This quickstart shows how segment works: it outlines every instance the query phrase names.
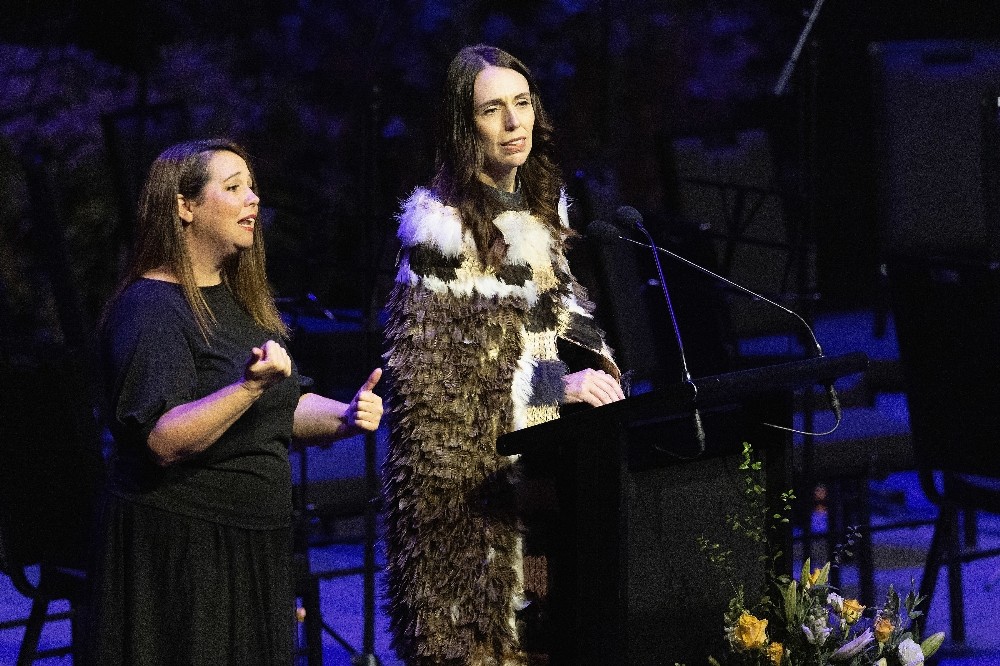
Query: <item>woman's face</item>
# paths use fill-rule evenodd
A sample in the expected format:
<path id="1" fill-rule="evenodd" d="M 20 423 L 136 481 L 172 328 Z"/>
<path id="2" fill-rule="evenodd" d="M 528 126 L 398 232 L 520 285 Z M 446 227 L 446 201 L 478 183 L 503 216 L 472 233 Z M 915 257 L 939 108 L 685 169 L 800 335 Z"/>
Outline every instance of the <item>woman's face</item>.
<path id="1" fill-rule="evenodd" d="M 512 69 L 488 66 L 477 75 L 474 85 L 473 112 L 478 138 L 484 154 L 484 163 L 481 177 L 483 181 L 498 188 L 514 191 L 517 168 L 523 164 L 529 156 L 532 145 L 532 134 L 535 118 L 528 81 L 523 75 Z"/>
<path id="2" fill-rule="evenodd" d="M 180 217 L 184 221 L 189 250 L 196 265 L 196 269 L 217 270 L 227 258 L 242 250 L 252 247 L 254 238 L 254 230 L 257 220 L 259 199 L 253 190 L 254 185 L 246 161 L 237 154 L 227 151 L 217 151 L 211 155 L 208 165 L 209 179 L 197 199 L 188 199 L 178 194 L 178 209 Z"/>

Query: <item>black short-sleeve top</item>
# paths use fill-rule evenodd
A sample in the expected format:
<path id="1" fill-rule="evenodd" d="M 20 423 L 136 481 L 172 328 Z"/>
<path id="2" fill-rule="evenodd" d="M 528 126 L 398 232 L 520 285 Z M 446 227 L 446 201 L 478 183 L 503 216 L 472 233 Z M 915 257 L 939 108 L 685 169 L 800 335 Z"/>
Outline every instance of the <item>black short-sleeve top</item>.
<path id="1" fill-rule="evenodd" d="M 204 338 L 179 285 L 153 279 L 140 279 L 128 287 L 109 311 L 102 344 L 109 402 L 107 419 L 115 444 L 108 489 L 117 496 L 173 512 L 238 527 L 265 529 L 288 526 L 291 516 L 291 480 L 288 456 L 294 410 L 300 395 L 300 378 L 293 366 L 293 375 L 270 387 L 218 440 L 201 453 L 166 467 L 155 464 L 147 445 L 148 436 L 161 415 L 175 406 L 194 401 L 241 379 L 252 350 L 275 336 L 257 325 L 224 285 L 201 288 L 216 321 L 208 340 Z"/>

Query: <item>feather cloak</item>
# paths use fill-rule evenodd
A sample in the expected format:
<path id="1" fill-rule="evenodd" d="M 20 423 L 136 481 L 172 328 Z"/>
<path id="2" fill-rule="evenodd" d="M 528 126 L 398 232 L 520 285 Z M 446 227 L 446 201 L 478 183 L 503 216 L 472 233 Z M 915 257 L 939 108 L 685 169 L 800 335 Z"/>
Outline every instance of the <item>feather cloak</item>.
<path id="1" fill-rule="evenodd" d="M 493 220 L 509 244 L 504 264 L 494 271 L 482 268 L 471 234 L 463 230 L 457 210 L 441 203 L 430 191 L 420 188 L 403 204 L 398 235 L 403 245 L 398 273 L 388 306 L 385 363 L 390 379 L 388 398 L 390 446 L 383 470 L 386 528 L 388 610 L 397 653 L 410 665 L 523 664 L 514 626 L 514 612 L 523 601 L 521 573 L 521 529 L 515 509 L 516 458 L 496 454 L 495 440 L 506 432 L 557 417 L 567 367 L 557 358 L 557 337 L 593 352 L 601 367 L 617 376 L 617 368 L 564 257 L 563 239 L 526 211 L 507 211 Z M 566 199 L 562 198 L 559 215 L 566 226 Z"/>

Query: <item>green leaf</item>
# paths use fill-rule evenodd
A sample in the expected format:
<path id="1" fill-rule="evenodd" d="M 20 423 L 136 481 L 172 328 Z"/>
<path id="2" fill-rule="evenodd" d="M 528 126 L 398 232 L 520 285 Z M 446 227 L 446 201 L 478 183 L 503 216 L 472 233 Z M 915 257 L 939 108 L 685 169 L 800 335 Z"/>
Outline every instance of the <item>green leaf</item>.
<path id="1" fill-rule="evenodd" d="M 798 612 L 797 583 L 793 579 L 784 590 L 784 597 L 785 613 L 786 617 L 790 622 L 797 617 Z"/>
<path id="2" fill-rule="evenodd" d="M 921 650 L 925 659 L 936 653 L 943 643 L 945 636 L 944 632 L 937 632 L 926 639 L 920 644 Z"/>

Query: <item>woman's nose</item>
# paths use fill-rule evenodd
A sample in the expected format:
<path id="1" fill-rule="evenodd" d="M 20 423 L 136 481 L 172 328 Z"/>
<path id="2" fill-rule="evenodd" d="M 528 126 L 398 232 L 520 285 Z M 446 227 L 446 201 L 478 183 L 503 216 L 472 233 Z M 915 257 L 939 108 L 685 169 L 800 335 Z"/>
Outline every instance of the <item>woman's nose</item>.
<path id="1" fill-rule="evenodd" d="M 522 124 L 516 109 L 508 106 L 506 109 L 506 128 L 509 130 L 515 129 Z"/>

